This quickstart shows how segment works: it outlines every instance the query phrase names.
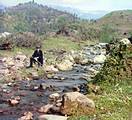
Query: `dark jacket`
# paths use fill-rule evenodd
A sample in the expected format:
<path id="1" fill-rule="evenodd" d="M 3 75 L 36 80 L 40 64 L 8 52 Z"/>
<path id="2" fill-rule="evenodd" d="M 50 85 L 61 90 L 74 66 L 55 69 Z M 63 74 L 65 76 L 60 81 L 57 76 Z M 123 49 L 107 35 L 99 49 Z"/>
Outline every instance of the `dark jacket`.
<path id="1" fill-rule="evenodd" d="M 43 65 L 43 54 L 42 50 L 37 51 L 39 50 L 35 50 L 32 56 L 32 58 L 38 57 L 38 61 Z"/>

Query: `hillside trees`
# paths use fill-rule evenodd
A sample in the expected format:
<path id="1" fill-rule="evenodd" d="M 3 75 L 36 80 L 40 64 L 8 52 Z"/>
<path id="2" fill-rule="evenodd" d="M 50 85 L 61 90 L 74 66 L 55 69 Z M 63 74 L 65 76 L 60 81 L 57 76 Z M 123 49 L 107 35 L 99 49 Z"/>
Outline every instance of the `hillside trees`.
<path id="1" fill-rule="evenodd" d="M 113 28 L 109 25 L 105 25 L 101 28 L 101 32 L 99 38 L 100 42 L 107 42 L 107 43 L 113 40 L 114 40 L 114 39 L 116 36 L 116 29 Z"/>

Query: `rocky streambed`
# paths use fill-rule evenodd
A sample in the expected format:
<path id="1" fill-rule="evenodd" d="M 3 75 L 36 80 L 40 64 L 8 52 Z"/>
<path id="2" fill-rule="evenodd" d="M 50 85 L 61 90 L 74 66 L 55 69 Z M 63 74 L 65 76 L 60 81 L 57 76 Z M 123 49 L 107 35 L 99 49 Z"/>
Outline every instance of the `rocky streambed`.
<path id="1" fill-rule="evenodd" d="M 84 103 L 89 105 L 87 106 L 92 106 L 92 108 L 94 107 L 94 103 L 92 102 L 84 96 L 79 95 L 79 91 L 82 95 L 87 93 L 87 82 L 92 80 L 92 79 L 99 71 L 105 60 L 106 56 L 105 44 L 98 44 L 93 46 L 89 46 L 85 47 L 80 53 L 77 53 L 81 56 L 77 58 L 75 54 L 72 53 L 74 57 L 74 63 L 69 67 L 73 69 L 63 72 L 60 71 L 46 79 L 32 80 L 26 80 L 10 82 L 5 84 L 0 84 L 0 120 L 14 120 L 19 118 L 24 119 L 20 117 L 25 117 L 29 117 L 30 120 L 31 119 L 37 119 L 39 115 L 48 114 L 54 114 L 58 115 L 63 114 L 63 115 L 68 113 L 65 112 L 61 112 L 62 105 L 62 103 L 64 108 L 65 98 L 63 94 L 71 92 L 72 95 L 73 93 L 74 99 L 78 96 L 79 96 L 79 100 L 83 98 L 90 102 L 86 102 Z M 3 71 L 4 72 L 8 72 L 8 71 L 5 67 Z M 62 65 L 57 65 L 60 66 Z M 65 111 L 64 109 L 62 110 Z"/>

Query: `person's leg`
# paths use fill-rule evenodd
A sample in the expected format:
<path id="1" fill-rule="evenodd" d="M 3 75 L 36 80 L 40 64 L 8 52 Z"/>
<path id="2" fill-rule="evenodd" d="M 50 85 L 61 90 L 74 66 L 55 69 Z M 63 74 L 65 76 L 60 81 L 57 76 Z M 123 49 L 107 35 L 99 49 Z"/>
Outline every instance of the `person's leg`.
<path id="1" fill-rule="evenodd" d="M 30 60 L 30 67 L 33 67 L 34 60 L 35 59 L 31 57 Z"/>
<path id="2" fill-rule="evenodd" d="M 38 66 L 43 66 L 43 59 L 39 58 L 38 61 Z"/>

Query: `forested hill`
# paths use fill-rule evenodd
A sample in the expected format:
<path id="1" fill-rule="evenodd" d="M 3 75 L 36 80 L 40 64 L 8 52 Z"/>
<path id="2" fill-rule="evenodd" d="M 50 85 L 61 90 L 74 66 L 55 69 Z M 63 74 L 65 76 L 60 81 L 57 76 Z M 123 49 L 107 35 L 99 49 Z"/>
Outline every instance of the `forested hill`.
<path id="1" fill-rule="evenodd" d="M 65 22 L 71 22 L 75 20 L 76 18 L 75 16 L 69 13 L 60 11 L 52 8 L 50 8 L 46 6 L 40 5 L 36 3 L 31 2 L 27 2 L 29 3 L 19 4 L 19 5 L 7 8 L 6 9 L 6 10 L 3 14 L 2 12 L 2 16 L 0 20 L 1 25 L 0 28 L 0 32 L 4 31 L 13 32 L 23 32 L 27 31 L 41 33 L 39 34 L 44 33 L 49 30 L 55 30 L 60 27 L 61 27 L 61 23 L 62 24 Z"/>

